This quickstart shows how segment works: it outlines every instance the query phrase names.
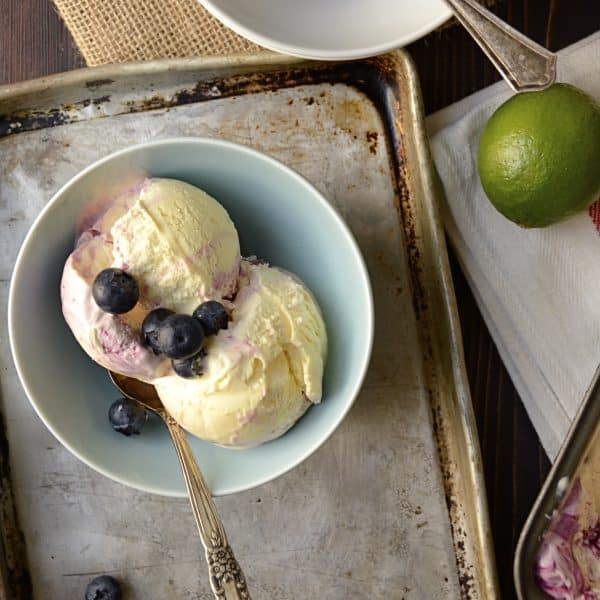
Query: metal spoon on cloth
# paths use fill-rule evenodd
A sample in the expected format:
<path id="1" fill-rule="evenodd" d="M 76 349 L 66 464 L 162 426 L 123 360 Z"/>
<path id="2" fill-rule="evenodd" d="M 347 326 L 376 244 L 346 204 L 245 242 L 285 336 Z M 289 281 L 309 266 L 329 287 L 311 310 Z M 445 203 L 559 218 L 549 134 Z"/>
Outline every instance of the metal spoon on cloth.
<path id="1" fill-rule="evenodd" d="M 165 423 L 170 434 L 180 462 L 193 512 L 204 548 L 209 569 L 210 583 L 215 598 L 222 600 L 251 600 L 244 575 L 228 543 L 225 531 L 209 490 L 200 470 L 183 429 L 167 412 L 154 387 L 138 380 L 109 371 L 111 380 L 124 396 L 137 401 L 147 409 L 157 414 Z"/>
<path id="2" fill-rule="evenodd" d="M 556 54 L 549 51 L 510 26 L 474 0 L 446 0 L 447 4 L 451 7 L 456 17 L 478 44 L 514 91 L 543 90 L 553 84 L 556 78 Z"/>

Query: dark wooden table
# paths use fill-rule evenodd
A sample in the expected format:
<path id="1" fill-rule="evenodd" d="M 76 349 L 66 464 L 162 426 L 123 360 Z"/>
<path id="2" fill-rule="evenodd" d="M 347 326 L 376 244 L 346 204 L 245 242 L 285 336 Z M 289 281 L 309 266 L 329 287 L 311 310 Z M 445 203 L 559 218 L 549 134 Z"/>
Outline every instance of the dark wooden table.
<path id="1" fill-rule="evenodd" d="M 502 598 L 514 597 L 512 578 L 512 560 L 514 548 L 523 522 L 549 468 L 549 463 L 491 339 L 470 291 L 455 260 L 451 257 L 456 291 L 464 339 L 466 361 L 481 443 Z M 84 62 L 49 0 L 0 0 L 0 84 L 27 79 L 84 66 Z M 409 46 L 420 73 L 426 112 L 431 113 L 495 81 L 500 77 L 463 29 L 454 25 L 432 34 Z M 494 10 L 504 19 L 537 41 L 555 50 L 600 29 L 600 3 L 594 0 L 498 0 Z"/>

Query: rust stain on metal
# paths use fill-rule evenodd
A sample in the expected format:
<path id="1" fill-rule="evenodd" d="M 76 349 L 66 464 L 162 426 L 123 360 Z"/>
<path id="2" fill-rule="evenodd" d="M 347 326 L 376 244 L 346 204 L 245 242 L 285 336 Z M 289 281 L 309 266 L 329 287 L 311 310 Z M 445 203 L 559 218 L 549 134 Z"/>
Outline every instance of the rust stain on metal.
<path id="1" fill-rule="evenodd" d="M 32 597 L 32 591 L 30 577 L 27 568 L 25 545 L 23 534 L 19 527 L 15 504 L 12 492 L 8 442 L 6 437 L 3 419 L 0 414 L 0 533 L 1 537 L 0 552 L 3 556 L 1 561 L 3 569 L 0 575 L 0 596 L 14 600 L 26 600 Z"/>
<path id="2" fill-rule="evenodd" d="M 416 221 L 412 211 L 412 207 L 410 193 L 406 183 L 408 175 L 403 160 L 399 166 L 399 171 L 401 174 L 401 180 L 398 184 L 398 195 L 399 209 L 402 216 L 408 264 L 411 281 L 413 305 L 417 321 L 421 320 L 423 314 L 428 308 L 425 289 L 422 280 L 421 253 Z M 428 345 L 425 346 L 425 351 L 432 346 Z"/>
<path id="3" fill-rule="evenodd" d="M 448 445 L 449 433 L 446 429 L 446 420 L 443 415 L 438 395 L 435 385 L 428 390 L 432 408 L 434 437 L 437 443 L 441 472 L 454 544 L 462 600 L 469 600 L 477 598 L 474 577 L 472 573 L 473 567 L 468 558 L 465 543 L 466 534 L 461 525 L 463 520 L 462 507 L 458 499 L 456 489 L 456 481 L 457 467 L 451 459 Z M 434 369 L 430 362 L 429 369 L 433 373 Z"/>
<path id="4" fill-rule="evenodd" d="M 406 151 L 402 138 L 403 129 L 402 114 L 399 99 L 401 92 L 400 88 L 402 84 L 397 78 L 397 66 L 394 60 L 387 55 L 378 59 L 367 59 L 366 63 L 371 64 L 376 63 L 380 78 L 375 82 L 371 82 L 367 79 L 364 80 L 365 90 L 371 88 L 368 93 L 370 98 L 374 100 L 382 118 L 390 131 L 390 153 L 392 164 L 392 172 L 398 174 L 395 183 L 396 188 L 397 208 L 401 218 L 411 284 L 412 299 L 417 321 L 421 320 L 422 315 L 428 308 L 425 289 L 422 280 L 422 273 L 420 243 L 417 231 L 418 218 L 414 215 L 410 187 L 410 176 L 406 164 Z M 388 97 L 384 97 L 383 89 L 388 91 Z M 426 349 L 431 345 L 425 344 Z M 394 97 L 389 97 L 390 92 Z"/>
<path id="5" fill-rule="evenodd" d="M 369 149 L 370 153 L 374 155 L 377 153 L 378 139 L 378 133 L 369 131 L 367 132 L 366 133 L 366 139 L 369 144 Z"/>
<path id="6" fill-rule="evenodd" d="M 38 111 L 33 111 L 29 113 L 15 113 L 8 116 L 0 115 L 0 137 L 16 133 L 56 126 L 71 122 L 71 118 L 64 112 L 54 109 L 46 112 Z"/>
<path id="7" fill-rule="evenodd" d="M 86 99 L 76 103 L 72 106 L 63 106 L 63 110 L 75 108 L 79 106 L 84 107 L 91 106 L 89 105 L 99 106 L 110 101 L 110 95 L 106 95 L 98 98 Z"/>
<path id="8" fill-rule="evenodd" d="M 442 400 L 439 396 L 439 387 L 435 353 L 429 324 L 427 293 L 423 280 L 424 276 L 418 229 L 418 219 L 414 214 L 409 171 L 406 167 L 406 154 L 401 137 L 392 135 L 393 151 L 392 155 L 396 161 L 395 170 L 398 174 L 397 188 L 398 210 L 402 221 L 412 292 L 413 305 L 417 321 L 423 322 L 420 330 L 424 363 L 430 385 L 428 391 L 432 413 L 434 435 L 438 449 L 439 461 L 455 551 L 459 583 L 462 600 L 469 600 L 478 598 L 476 582 L 472 573 L 473 566 L 467 553 L 465 541 L 466 534 L 461 525 L 464 520 L 463 509 L 458 498 L 456 482 L 457 466 L 453 461 L 448 443 L 450 433 L 447 429 L 446 418 L 442 412 Z M 388 104 L 381 109 L 385 120 L 395 119 L 395 126 L 391 128 L 393 132 L 402 132 L 401 111 L 399 104 L 392 105 Z M 389 69 L 395 73 L 395 68 L 383 61 L 381 67 L 383 74 Z M 398 93 L 398 80 L 387 84 Z"/>
<path id="9" fill-rule="evenodd" d="M 85 82 L 85 86 L 92 91 L 94 91 L 101 87 L 115 82 L 113 79 L 105 78 L 101 79 L 92 80 Z"/>
<path id="10" fill-rule="evenodd" d="M 159 109 L 167 107 L 174 106 L 174 104 L 170 104 L 165 98 L 157 94 L 150 97 L 144 99 L 140 101 L 131 101 L 126 103 L 130 112 L 141 112 L 155 109 Z"/>
<path id="11" fill-rule="evenodd" d="M 100 97 L 84 99 L 71 104 L 64 104 L 59 107 L 44 111 L 33 110 L 29 111 L 17 111 L 7 115 L 0 114 L 0 138 L 11 134 L 53 127 L 71 123 L 79 120 L 73 111 L 90 106 L 98 107 L 110 101 L 110 95 L 105 95 Z"/>
<path id="12" fill-rule="evenodd" d="M 132 100 L 124 105 L 121 112 L 137 113 L 151 110 L 172 108 L 176 106 L 245 94 L 261 93 L 304 85 L 344 83 L 362 91 L 372 99 L 381 113 L 387 112 L 386 102 L 381 93 L 385 86 L 398 85 L 394 80 L 395 62 L 385 57 L 376 59 L 338 64 L 327 63 L 291 68 L 277 68 L 273 70 L 198 81 L 193 87 L 179 90 L 169 97 L 158 94 L 139 100 Z M 98 97 L 92 97 L 84 99 L 72 105 L 64 105 L 48 111 L 27 111 L 23 113 L 0 114 L 0 137 L 16 133 L 71 123 L 79 119 L 71 113 L 79 107 L 85 107 L 91 104 L 98 106 L 111 100 L 109 95 Z M 115 81 L 110 79 L 99 79 L 86 82 L 86 88 L 92 92 Z M 318 101 L 311 96 L 303 100 L 310 106 Z M 98 114 L 96 118 L 100 118 L 106 115 Z M 322 92 L 320 97 L 324 97 L 326 92 Z M 117 110 L 113 115 L 121 113 Z"/>
<path id="13" fill-rule="evenodd" d="M 402 136 L 401 110 L 398 100 L 384 99 L 372 86 L 373 80 L 365 79 L 362 82 L 363 89 L 368 91 L 369 98 L 374 99 L 381 116 L 392 132 L 390 142 L 392 146 L 391 159 L 393 163 L 391 171 L 398 174 L 395 182 L 396 188 L 397 208 L 401 219 L 410 277 L 413 305 L 417 321 L 427 320 L 428 310 L 427 294 L 423 280 L 423 271 L 418 228 L 418 219 L 414 213 L 409 171 L 406 166 L 406 151 L 403 144 Z M 423 349 L 424 367 L 428 374 L 431 387 L 428 389 L 433 418 L 433 426 L 438 452 L 447 507 L 453 536 L 461 597 L 465 600 L 478 598 L 474 577 L 471 572 L 473 567 L 468 558 L 464 539 L 466 535 L 461 526 L 463 519 L 461 504 L 457 501 L 455 476 L 458 468 L 451 459 L 445 420 L 441 410 L 441 399 L 439 398 L 433 341 L 427 324 L 423 323 L 421 334 Z M 375 59 L 380 75 L 387 80 L 385 84 L 388 90 L 392 89 L 398 98 L 400 93 L 396 67 L 391 60 L 383 56 L 383 60 Z M 367 141 L 377 141 L 370 138 L 367 132 Z M 381 80 L 375 85 L 382 86 Z"/>
<path id="14" fill-rule="evenodd" d="M 414 213 L 409 170 L 406 165 L 406 152 L 402 138 L 404 126 L 402 119 L 402 112 L 399 100 L 402 82 L 397 78 L 397 66 L 391 57 L 385 56 L 381 59 L 375 58 L 365 62 L 375 62 L 381 79 L 385 80 L 385 88 L 394 95 L 394 99 L 385 99 L 371 90 L 369 97 L 381 98 L 379 109 L 384 122 L 392 124 L 390 140 L 392 147 L 391 157 L 395 163 L 392 172 L 397 172 L 397 208 L 401 219 L 411 283 L 413 305 L 417 321 L 422 323 L 420 329 L 424 366 L 429 382 L 428 393 L 432 410 L 433 431 L 437 446 L 442 478 L 454 544 L 461 596 L 463 600 L 479 598 L 476 582 L 472 573 L 473 567 L 467 552 L 466 533 L 463 529 L 464 516 L 458 493 L 456 479 L 458 467 L 452 459 L 449 444 L 450 434 L 442 406 L 443 401 L 439 393 L 440 385 L 429 321 L 427 293 L 425 285 L 418 229 L 418 218 Z"/>

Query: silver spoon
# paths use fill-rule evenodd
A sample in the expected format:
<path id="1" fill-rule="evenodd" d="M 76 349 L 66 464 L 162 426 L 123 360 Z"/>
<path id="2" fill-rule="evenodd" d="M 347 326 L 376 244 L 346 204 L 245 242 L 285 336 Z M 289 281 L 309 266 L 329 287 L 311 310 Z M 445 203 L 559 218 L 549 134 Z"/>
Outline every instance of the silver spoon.
<path id="1" fill-rule="evenodd" d="M 167 426 L 177 453 L 183 473 L 192 509 L 204 548 L 209 570 L 210 584 L 215 598 L 222 600 L 251 600 L 244 575 L 229 545 L 225 531 L 209 490 L 200 470 L 183 429 L 168 413 L 158 395 L 154 386 L 126 376 L 109 371 L 110 379 L 123 395 L 138 402 L 161 418 Z"/>
<path id="2" fill-rule="evenodd" d="M 520 91 L 546 89 L 556 81 L 556 54 L 549 51 L 510 26 L 474 0 L 446 0 L 447 4 L 451 7 L 456 17 L 482 49 L 513 90 Z"/>

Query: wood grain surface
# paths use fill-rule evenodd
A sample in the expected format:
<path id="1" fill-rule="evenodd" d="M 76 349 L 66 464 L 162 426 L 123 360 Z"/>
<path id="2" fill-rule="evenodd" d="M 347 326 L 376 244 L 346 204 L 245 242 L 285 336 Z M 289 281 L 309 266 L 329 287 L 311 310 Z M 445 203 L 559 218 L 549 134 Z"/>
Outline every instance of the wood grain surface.
<path id="1" fill-rule="evenodd" d="M 463 333 L 466 361 L 481 443 L 502 598 L 513 598 L 512 561 L 515 544 L 524 520 L 549 468 L 549 464 L 517 394 L 500 360 L 473 298 L 456 262 L 452 259 L 453 274 Z M 49 0 L 0 0 L 0 85 L 84 66 L 84 62 Z M 497 80 L 498 76 L 491 65 L 463 29 L 455 25 L 433 33 L 409 47 L 420 74 L 426 111 L 433 112 Z M 584 0 L 499 0 L 494 9 L 501 17 L 539 42 L 555 50 L 600 29 L 600 2 Z"/>

